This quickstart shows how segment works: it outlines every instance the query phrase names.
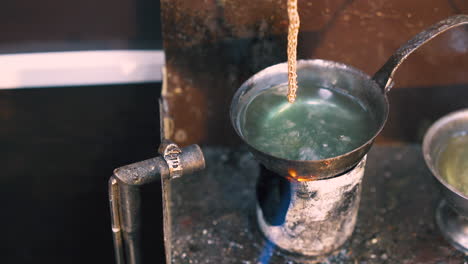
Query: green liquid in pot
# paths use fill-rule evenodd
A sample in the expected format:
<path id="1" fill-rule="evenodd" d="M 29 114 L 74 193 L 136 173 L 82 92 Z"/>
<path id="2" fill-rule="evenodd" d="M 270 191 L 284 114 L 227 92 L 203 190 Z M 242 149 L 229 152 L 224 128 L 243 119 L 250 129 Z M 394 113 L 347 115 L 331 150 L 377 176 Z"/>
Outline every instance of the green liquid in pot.
<path id="1" fill-rule="evenodd" d="M 357 148 L 366 143 L 376 132 L 378 127 L 372 115 L 356 99 L 349 95 L 335 90 L 303 84 L 298 89 L 298 95 L 294 103 L 289 103 L 286 98 L 287 86 L 283 85 L 268 89 L 257 95 L 247 107 L 242 123 L 242 132 L 247 142 L 257 149 L 274 156 L 291 160 L 319 160 L 339 156 Z"/>
<path id="2" fill-rule="evenodd" d="M 445 181 L 459 191 L 468 196 L 468 134 L 464 133 L 461 133 L 450 138 L 446 144 L 445 148 L 442 151 L 438 160 L 438 166 L 440 174 Z"/>

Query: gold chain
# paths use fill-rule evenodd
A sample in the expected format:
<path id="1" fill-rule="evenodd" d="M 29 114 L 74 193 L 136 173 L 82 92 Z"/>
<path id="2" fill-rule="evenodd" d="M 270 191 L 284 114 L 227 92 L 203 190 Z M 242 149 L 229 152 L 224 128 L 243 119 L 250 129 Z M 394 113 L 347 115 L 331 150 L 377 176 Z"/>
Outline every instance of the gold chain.
<path id="1" fill-rule="evenodd" d="M 287 0 L 287 8 L 289 21 L 288 34 L 287 52 L 288 60 L 288 92 L 287 97 L 289 102 L 292 103 L 296 100 L 296 92 L 298 87 L 297 82 L 297 73 L 296 69 L 297 51 L 297 39 L 300 25 L 300 21 L 298 11 L 297 0 Z"/>

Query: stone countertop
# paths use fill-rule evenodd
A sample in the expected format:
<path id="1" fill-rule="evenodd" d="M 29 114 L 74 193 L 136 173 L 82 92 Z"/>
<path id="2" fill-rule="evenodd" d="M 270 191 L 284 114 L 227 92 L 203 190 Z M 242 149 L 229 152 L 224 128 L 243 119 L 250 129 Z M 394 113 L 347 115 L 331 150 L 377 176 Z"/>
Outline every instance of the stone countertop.
<path id="1" fill-rule="evenodd" d="M 425 165 L 419 145 L 395 146 L 376 146 L 369 152 L 364 181 L 357 225 L 352 237 L 342 248 L 328 256 L 314 259 L 302 260 L 284 254 L 264 239 L 257 227 L 255 213 L 255 184 L 259 168 L 252 156 L 244 149 L 233 149 L 208 147 L 204 149 L 207 166 L 204 172 L 171 181 L 170 205 L 172 226 L 172 237 L 169 247 L 173 263 L 217 263 L 222 264 L 239 263 L 243 264 L 272 263 L 414 263 L 467 263 L 467 258 L 448 244 L 439 232 L 434 220 L 435 208 L 441 198 L 433 177 Z"/>

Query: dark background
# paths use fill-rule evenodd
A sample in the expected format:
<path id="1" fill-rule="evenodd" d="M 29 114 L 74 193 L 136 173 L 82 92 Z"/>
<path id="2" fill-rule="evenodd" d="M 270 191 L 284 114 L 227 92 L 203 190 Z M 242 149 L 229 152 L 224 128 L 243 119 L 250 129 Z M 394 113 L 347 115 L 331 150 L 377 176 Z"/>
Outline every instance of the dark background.
<path id="1" fill-rule="evenodd" d="M 0 167 L 4 169 L 0 174 L 1 227 L 0 250 L 0 263 L 114 263 L 107 191 L 107 182 L 114 168 L 155 156 L 159 142 L 159 117 L 157 100 L 161 90 L 161 83 L 94 86 L 0 90 Z M 29 52 L 124 49 L 162 49 L 159 0 L 111 0 L 91 1 L 47 0 L 41 1 L 5 0 L 0 9 L 0 54 Z M 163 263 L 161 204 L 160 186 L 156 184 L 144 188 L 144 252 L 151 252 L 145 256 L 145 263 Z"/>
<path id="2" fill-rule="evenodd" d="M 0 225 L 4 227 L 0 241 L 1 263 L 95 263 L 113 263 L 113 254 L 107 191 L 107 182 L 114 168 L 155 156 L 159 142 L 159 128 L 157 106 L 160 84 L 150 83 L 146 84 L 13 90 L 0 92 L 1 125 L 0 132 L 0 158 L 3 171 L 0 177 L 0 200 L 3 204 Z M 146 244 L 152 253 L 149 257 L 159 263 L 163 255 L 160 187 L 156 184 L 145 188 L 145 223 L 144 231 Z"/>
<path id="3" fill-rule="evenodd" d="M 76 1 L 66 0 L 46 0 L 40 1 L 18 0 L 4 0 L 0 9 L 0 53 L 33 52 L 74 50 L 105 49 L 162 49 L 160 9 L 159 0 L 103 0 L 99 1 L 87 0 Z"/>

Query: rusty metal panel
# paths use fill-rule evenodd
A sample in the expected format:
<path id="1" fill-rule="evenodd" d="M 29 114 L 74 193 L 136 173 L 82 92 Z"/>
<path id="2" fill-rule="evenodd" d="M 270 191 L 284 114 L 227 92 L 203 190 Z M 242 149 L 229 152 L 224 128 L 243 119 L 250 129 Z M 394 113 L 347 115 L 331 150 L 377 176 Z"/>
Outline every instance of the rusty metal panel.
<path id="1" fill-rule="evenodd" d="M 257 0 L 253 1 L 239 0 L 201 1 L 161 0 L 164 46 L 166 57 L 166 76 L 163 96 L 166 100 L 171 128 L 167 132 L 168 137 L 183 145 L 192 143 L 229 144 L 238 142 L 231 127 L 228 114 L 230 101 L 235 90 L 252 74 L 270 65 L 286 61 L 286 38 L 287 26 L 286 1 Z M 299 11 L 301 18 L 301 30 L 299 34 L 298 59 L 317 58 L 339 61 L 361 69 L 369 74 L 373 74 L 400 45 L 426 27 L 450 15 L 468 12 L 468 4 L 461 0 L 408 1 L 404 0 L 387 1 L 381 0 L 335 0 L 299 1 Z M 465 27 L 445 33 L 412 55 L 395 75 L 396 87 L 426 87 L 468 83 L 468 61 L 466 57 L 468 46 L 468 33 Z M 405 119 L 393 121 L 405 123 Z"/>

